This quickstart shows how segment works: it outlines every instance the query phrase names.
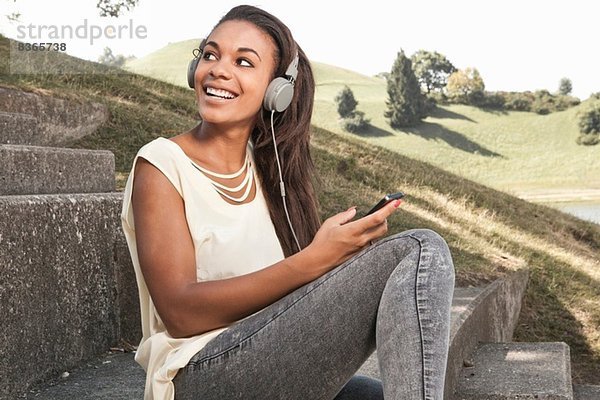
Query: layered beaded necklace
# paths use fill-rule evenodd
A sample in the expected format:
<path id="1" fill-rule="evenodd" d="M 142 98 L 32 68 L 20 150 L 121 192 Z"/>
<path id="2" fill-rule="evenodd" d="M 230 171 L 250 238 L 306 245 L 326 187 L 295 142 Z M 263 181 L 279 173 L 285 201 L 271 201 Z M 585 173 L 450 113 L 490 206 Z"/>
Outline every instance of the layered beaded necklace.
<path id="1" fill-rule="evenodd" d="M 245 161 L 240 170 L 231 174 L 222 174 L 214 172 L 200 166 L 193 162 L 191 162 L 193 166 L 205 174 L 205 175 L 209 180 L 216 191 L 223 196 L 235 202 L 240 203 L 244 202 L 248 197 L 251 191 L 253 180 L 253 171 L 248 153 L 246 153 Z M 233 179 L 239 177 L 246 170 L 246 175 L 242 182 L 237 187 L 230 187 L 213 180 L 210 176 L 223 179 Z M 245 188 L 244 193 L 239 197 L 234 197 L 224 192 L 223 189 L 229 192 L 237 192 Z"/>

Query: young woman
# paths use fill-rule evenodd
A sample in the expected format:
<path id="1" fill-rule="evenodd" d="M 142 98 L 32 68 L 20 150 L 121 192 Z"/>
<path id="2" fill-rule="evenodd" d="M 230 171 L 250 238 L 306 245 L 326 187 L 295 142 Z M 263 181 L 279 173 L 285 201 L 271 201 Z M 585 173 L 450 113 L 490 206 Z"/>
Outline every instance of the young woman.
<path id="1" fill-rule="evenodd" d="M 383 238 L 387 231 L 386 218 L 398 208 L 399 200 L 368 216 L 356 219 L 354 206 L 320 223 L 312 182 L 314 166 L 309 152 L 310 124 L 315 86 L 309 62 L 284 23 L 261 9 L 239 5 L 226 14 L 213 29 L 200 49 L 199 62 L 191 68 L 190 83 L 194 86 L 201 123 L 189 131 L 171 138 L 159 137 L 143 146 L 135 157 L 125 191 L 121 216 L 139 287 L 143 334 L 135 359 L 147 372 L 145 399 L 381 399 L 442 399 L 449 338 L 450 309 L 454 283 L 454 268 L 445 240 L 430 230 L 411 230 Z M 377 346 L 382 382 L 354 375 Z M 284 186 L 280 184 L 279 159 Z"/>

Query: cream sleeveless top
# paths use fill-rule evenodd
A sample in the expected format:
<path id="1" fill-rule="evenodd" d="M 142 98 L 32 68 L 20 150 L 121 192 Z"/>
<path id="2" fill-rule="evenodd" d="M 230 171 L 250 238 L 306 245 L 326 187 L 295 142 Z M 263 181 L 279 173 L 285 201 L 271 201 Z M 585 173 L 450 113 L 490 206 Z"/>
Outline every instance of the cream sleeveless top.
<path id="1" fill-rule="evenodd" d="M 219 328 L 190 338 L 174 338 L 170 336 L 154 306 L 143 277 L 138 260 L 131 198 L 136 160 L 141 156 L 158 168 L 169 180 L 184 200 L 186 218 L 195 248 L 197 281 L 222 279 L 249 273 L 273 264 L 283 259 L 284 255 L 273 226 L 258 177 L 254 169 L 257 189 L 255 198 L 249 203 L 238 205 L 229 204 L 214 190 L 209 179 L 194 166 L 194 161 L 190 159 L 178 144 L 164 137 L 158 137 L 140 148 L 133 161 L 133 165 L 125 186 L 121 216 L 122 226 L 127 242 L 135 271 L 139 292 L 141 315 L 142 337 L 134 359 L 146 370 L 144 400 L 174 399 L 174 386 L 172 381 L 179 369 L 185 366 L 192 356 L 228 327 Z M 252 142 L 248 141 L 248 151 L 254 168 L 254 160 Z"/>

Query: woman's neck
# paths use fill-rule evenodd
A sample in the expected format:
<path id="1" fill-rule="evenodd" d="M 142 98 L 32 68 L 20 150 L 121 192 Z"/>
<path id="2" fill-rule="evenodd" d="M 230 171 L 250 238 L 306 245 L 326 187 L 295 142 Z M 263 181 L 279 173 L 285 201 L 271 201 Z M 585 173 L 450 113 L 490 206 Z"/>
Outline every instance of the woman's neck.
<path id="1" fill-rule="evenodd" d="M 193 140 L 204 148 L 211 150 L 208 152 L 204 152 L 205 162 L 213 166 L 222 168 L 227 171 L 236 171 L 245 160 L 247 145 L 251 131 L 250 127 L 226 127 L 205 122 L 201 122 L 191 133 Z"/>

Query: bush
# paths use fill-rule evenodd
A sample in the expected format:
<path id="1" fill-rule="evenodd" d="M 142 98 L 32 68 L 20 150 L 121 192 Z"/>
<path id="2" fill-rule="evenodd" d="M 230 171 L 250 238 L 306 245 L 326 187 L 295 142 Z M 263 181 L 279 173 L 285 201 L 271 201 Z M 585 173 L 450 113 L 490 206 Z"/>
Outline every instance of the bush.
<path id="1" fill-rule="evenodd" d="M 582 134 L 600 134 L 600 101 L 596 101 L 590 106 L 584 110 L 579 113 L 579 120 L 578 125 Z"/>
<path id="2" fill-rule="evenodd" d="M 555 98 L 551 93 L 546 90 L 539 90 L 535 92 L 535 98 L 533 102 L 531 107 L 531 111 L 543 115 L 549 114 L 551 110 L 555 110 Z"/>
<path id="3" fill-rule="evenodd" d="M 358 104 L 354 96 L 352 90 L 348 86 L 344 86 L 344 88 L 338 93 L 334 99 L 337 105 L 337 109 L 339 114 L 342 118 L 346 118 L 351 116 L 355 109 Z"/>
<path id="4" fill-rule="evenodd" d="M 424 99 L 423 104 L 422 117 L 425 118 L 429 115 L 430 115 L 437 105 L 437 101 L 436 100 L 437 96 L 425 96 Z"/>
<path id="5" fill-rule="evenodd" d="M 364 118 L 364 113 L 360 111 L 354 111 L 351 115 L 347 117 L 342 119 L 341 123 L 343 128 L 348 132 L 357 133 L 362 131 L 366 129 L 370 123 L 370 119 Z"/>
<path id="6" fill-rule="evenodd" d="M 576 97 L 575 97 L 568 95 L 557 95 L 555 105 L 556 111 L 562 111 L 574 106 L 580 104 L 580 100 Z"/>
<path id="7" fill-rule="evenodd" d="M 472 93 L 469 97 L 470 104 L 478 107 L 494 109 L 504 109 L 505 100 L 503 96 L 496 92 L 486 92 L 479 91 Z"/>
<path id="8" fill-rule="evenodd" d="M 504 98 L 504 103 L 503 107 L 505 110 L 522 111 L 528 111 L 535 112 L 542 115 L 557 111 L 562 111 L 579 104 L 580 100 L 576 97 L 568 95 L 554 95 L 546 90 L 539 90 L 534 93 L 529 91 L 521 92 L 497 92 L 488 95 L 488 100 L 493 95 Z"/>
<path id="9" fill-rule="evenodd" d="M 439 104 L 443 105 L 447 105 L 449 104 L 449 100 L 445 93 L 441 92 L 430 92 L 426 97 L 426 102 L 436 105 Z"/>
<path id="10" fill-rule="evenodd" d="M 370 120 L 364 118 L 364 112 L 355 110 L 358 103 L 354 97 L 352 90 L 348 86 L 344 86 L 344 88 L 336 95 L 335 100 L 338 108 L 338 112 L 341 117 L 341 125 L 346 131 L 355 133 L 364 130 L 369 124 Z"/>
<path id="11" fill-rule="evenodd" d="M 600 141 L 600 101 L 594 101 L 586 109 L 579 112 L 579 119 L 578 123 L 580 131 L 580 135 L 577 139 L 577 143 L 583 145 L 597 145 Z"/>
<path id="12" fill-rule="evenodd" d="M 532 106 L 531 111 L 541 115 L 546 115 L 550 113 L 550 108 L 546 105 L 540 102 L 534 102 Z"/>
<path id="13" fill-rule="evenodd" d="M 485 92 L 482 90 L 475 90 L 465 95 L 466 103 L 467 104 L 472 105 L 478 107 L 484 107 L 485 105 Z"/>
<path id="14" fill-rule="evenodd" d="M 577 144 L 582 145 L 595 145 L 599 143 L 600 141 L 600 135 L 596 134 L 582 134 L 576 139 Z"/>
<path id="15" fill-rule="evenodd" d="M 520 111 L 530 111 L 531 109 L 531 101 L 525 98 L 520 98 L 516 97 L 507 102 L 505 102 L 505 109 L 509 110 Z"/>
<path id="16" fill-rule="evenodd" d="M 470 104 L 474 105 L 473 101 L 478 102 L 483 98 L 483 92 L 485 88 L 484 82 L 476 68 L 467 68 L 463 70 L 457 70 L 449 76 L 446 88 L 448 97 L 452 102 L 460 104 Z"/>

